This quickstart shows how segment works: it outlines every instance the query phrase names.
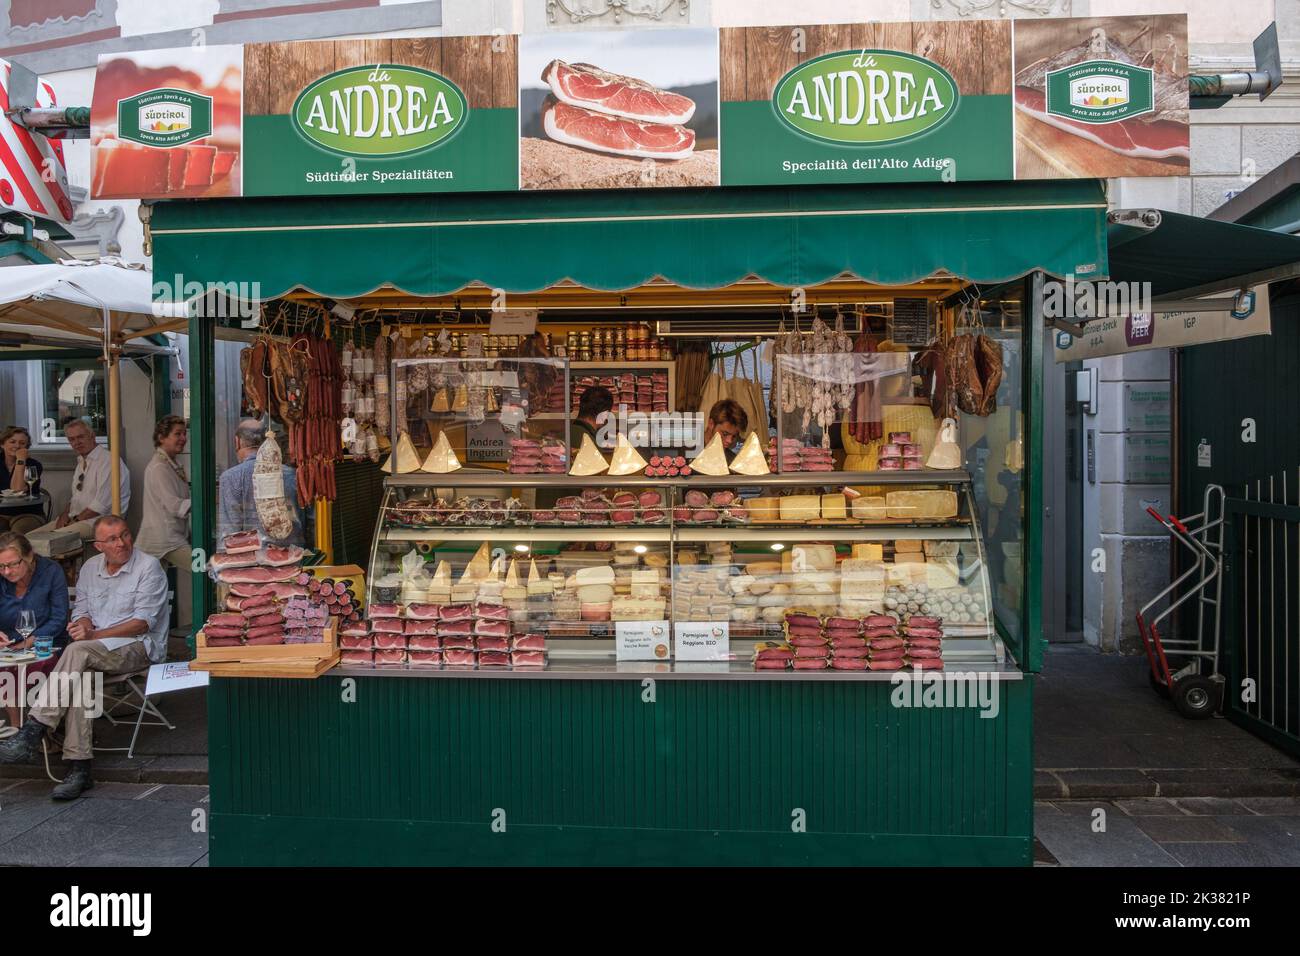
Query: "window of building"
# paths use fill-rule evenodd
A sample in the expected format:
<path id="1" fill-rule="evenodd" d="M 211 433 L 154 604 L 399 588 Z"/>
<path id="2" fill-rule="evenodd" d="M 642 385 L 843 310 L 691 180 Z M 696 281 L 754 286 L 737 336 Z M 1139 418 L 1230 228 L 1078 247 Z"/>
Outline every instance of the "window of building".
<path id="1" fill-rule="evenodd" d="M 85 419 L 99 440 L 106 441 L 108 422 L 107 391 L 103 366 L 94 358 L 40 360 L 30 363 L 29 428 L 38 445 L 67 445 L 62 432 L 67 423 L 75 418 Z"/>

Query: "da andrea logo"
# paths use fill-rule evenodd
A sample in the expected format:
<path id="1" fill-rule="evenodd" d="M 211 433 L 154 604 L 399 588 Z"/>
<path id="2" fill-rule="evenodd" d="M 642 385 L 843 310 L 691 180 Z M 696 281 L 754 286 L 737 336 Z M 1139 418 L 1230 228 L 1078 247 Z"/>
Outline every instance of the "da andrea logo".
<path id="1" fill-rule="evenodd" d="M 149 91 L 118 101 L 118 138 L 154 147 L 170 147 L 187 144 L 212 135 L 212 98 L 186 90 L 164 88 Z"/>
<path id="2" fill-rule="evenodd" d="M 356 67 L 330 74 L 307 86 L 296 99 L 291 112 L 292 126 L 310 142 L 332 152 L 350 156 L 383 157 L 415 152 L 443 144 L 463 126 L 469 111 L 464 93 L 446 77 L 414 67 L 379 64 Z"/>
<path id="3" fill-rule="evenodd" d="M 960 95 L 955 80 L 941 66 L 912 54 L 883 50 L 833 52 L 810 60 L 785 74 L 774 88 L 772 104 L 778 118 L 797 133 L 821 141 L 850 146 L 869 146 L 906 141 L 938 128 L 956 112 Z"/>
<path id="4" fill-rule="evenodd" d="M 1153 70 L 1108 60 L 1094 60 L 1046 73 L 1046 112 L 1084 123 L 1101 124 L 1120 121 L 1153 111 Z"/>

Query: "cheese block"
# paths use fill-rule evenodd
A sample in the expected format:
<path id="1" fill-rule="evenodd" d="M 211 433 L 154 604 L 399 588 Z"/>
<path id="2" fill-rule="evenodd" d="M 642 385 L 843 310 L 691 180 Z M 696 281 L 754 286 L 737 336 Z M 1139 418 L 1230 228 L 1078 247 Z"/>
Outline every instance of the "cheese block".
<path id="1" fill-rule="evenodd" d="M 476 600 L 483 603 L 500 603 L 503 597 L 504 585 L 498 581 L 487 580 L 479 583 L 476 595 Z"/>
<path id="2" fill-rule="evenodd" d="M 909 552 L 896 553 L 894 558 L 895 564 L 914 563 L 925 563 L 925 557 L 923 553 L 917 552 L 913 553 Z"/>
<path id="3" fill-rule="evenodd" d="M 787 553 L 791 562 L 791 572 L 816 571 L 834 571 L 836 567 L 835 546 L 827 544 L 796 544 L 791 547 Z"/>
<path id="4" fill-rule="evenodd" d="M 755 579 L 753 576 L 746 574 L 739 574 L 728 578 L 727 584 L 730 590 L 734 594 L 738 594 L 747 591 L 750 585 L 754 583 Z"/>
<path id="5" fill-rule="evenodd" d="M 403 432 L 399 438 L 395 455 L 390 455 L 382 467 L 383 472 L 393 473 L 393 461 L 395 456 L 397 464 L 397 474 L 405 474 L 420 470 L 420 459 L 417 451 L 412 443 L 408 433 Z"/>
<path id="6" fill-rule="evenodd" d="M 760 615 L 763 621 L 767 623 L 780 623 L 784 620 L 785 609 L 783 605 L 781 606 L 767 607 L 761 608 Z"/>
<path id="7" fill-rule="evenodd" d="M 923 551 L 923 542 L 919 540 L 899 539 L 894 542 L 894 547 L 895 553 L 919 553 Z"/>
<path id="8" fill-rule="evenodd" d="M 647 462 L 627 440 L 621 431 L 617 440 L 617 445 L 611 457 L 608 470 L 609 475 L 626 476 L 642 473 L 647 466 Z"/>
<path id="9" fill-rule="evenodd" d="M 637 565 L 640 563 L 640 555 L 633 552 L 616 552 L 613 557 L 614 564 L 619 566 L 626 567 Z"/>
<path id="10" fill-rule="evenodd" d="M 781 520 L 791 520 L 814 521 L 819 519 L 821 514 L 821 498 L 816 495 L 792 495 L 780 498 L 779 512 Z"/>
<path id="11" fill-rule="evenodd" d="M 856 579 L 883 582 L 886 577 L 886 564 L 880 561 L 865 559 L 850 558 L 842 562 L 840 566 L 840 574 L 842 579 Z"/>
<path id="12" fill-rule="evenodd" d="M 847 517 L 847 500 L 844 494 L 821 495 L 821 515 L 823 519 L 843 519 Z"/>
<path id="13" fill-rule="evenodd" d="M 642 555 L 642 562 L 649 568 L 667 568 L 669 559 L 667 554 L 662 552 L 650 552 Z"/>
<path id="14" fill-rule="evenodd" d="M 746 606 L 746 607 L 733 607 L 730 614 L 731 621 L 737 623 L 754 623 L 758 620 L 759 608 Z"/>
<path id="15" fill-rule="evenodd" d="M 849 578 L 841 581 L 839 592 L 841 600 L 860 600 L 864 601 L 883 598 L 885 591 L 885 580 L 873 581 L 862 578 Z"/>
<path id="16" fill-rule="evenodd" d="M 860 544 L 853 544 L 851 554 L 852 559 L 858 559 L 874 561 L 883 561 L 883 545 L 868 543 L 862 543 Z"/>
<path id="17" fill-rule="evenodd" d="M 440 604 L 451 603 L 452 586 L 448 585 L 438 585 L 434 584 L 429 586 L 426 590 L 422 603 Z"/>
<path id="18" fill-rule="evenodd" d="M 748 587 L 748 593 L 752 595 L 759 596 L 769 593 L 773 587 L 773 583 L 769 580 L 756 578 Z"/>
<path id="19" fill-rule="evenodd" d="M 766 608 L 775 607 L 779 607 L 783 608 L 790 603 L 790 594 L 778 594 L 774 592 L 762 595 L 758 599 L 759 606 Z"/>
<path id="20" fill-rule="evenodd" d="M 574 476 L 593 476 L 608 471 L 609 465 L 589 435 L 584 432 L 580 447 L 569 473 Z"/>
<path id="21" fill-rule="evenodd" d="M 749 593 L 736 594 L 733 598 L 733 604 L 740 605 L 758 605 L 758 597 Z"/>
<path id="22" fill-rule="evenodd" d="M 502 587 L 501 596 L 506 602 L 515 601 L 521 601 L 526 600 L 528 593 L 527 587 L 518 585 L 506 585 Z"/>
<path id="23" fill-rule="evenodd" d="M 927 578 L 927 568 L 924 563 L 914 562 L 904 562 L 900 563 L 886 564 L 887 574 L 887 584 L 892 585 L 921 584 L 925 583 Z"/>
<path id="24" fill-rule="evenodd" d="M 660 595 L 661 590 L 659 584 L 638 584 L 634 583 L 630 585 L 629 594 L 630 597 L 642 599 L 654 599 Z"/>
<path id="25" fill-rule="evenodd" d="M 631 581 L 634 585 L 639 584 L 652 584 L 657 586 L 662 581 L 662 576 L 659 569 L 640 569 L 632 571 L 631 576 Z"/>
<path id="26" fill-rule="evenodd" d="M 818 581 L 798 580 L 794 586 L 794 591 L 796 595 L 802 596 L 812 594 L 832 594 L 837 593 L 838 588 L 831 583 Z"/>
<path id="27" fill-rule="evenodd" d="M 791 586 L 788 584 L 782 583 L 778 583 L 772 586 L 770 593 L 779 596 L 788 596 L 791 592 Z"/>
<path id="28" fill-rule="evenodd" d="M 939 519 L 955 517 L 958 511 L 957 496 L 955 492 L 944 490 L 889 491 L 886 496 L 887 514 L 892 518 L 925 519 Z"/>
<path id="29" fill-rule="evenodd" d="M 690 464 L 693 471 L 700 474 L 710 476 L 725 476 L 730 472 L 720 434 L 715 434 L 704 450 L 692 460 Z"/>
<path id="30" fill-rule="evenodd" d="M 757 576 L 760 575 L 766 575 L 779 574 L 782 570 L 781 562 L 778 560 L 760 560 L 758 561 L 751 561 L 744 566 L 746 573 Z"/>
<path id="31" fill-rule="evenodd" d="M 611 603 L 611 618 L 615 621 L 638 621 L 661 620 L 665 619 L 666 601 L 662 599 L 649 599 L 623 598 L 615 598 Z"/>
<path id="32" fill-rule="evenodd" d="M 938 557 L 955 558 L 959 554 L 960 542 L 954 541 L 945 541 L 925 540 L 923 549 L 925 554 L 929 557 Z"/>
<path id="33" fill-rule="evenodd" d="M 763 522 L 776 520 L 779 516 L 781 499 L 776 497 L 759 497 L 745 500 L 748 509 L 751 522 Z"/>
<path id="34" fill-rule="evenodd" d="M 927 585 L 932 589 L 956 588 L 959 584 L 959 578 L 956 563 L 950 559 L 940 559 L 926 563 Z"/>
<path id="35" fill-rule="evenodd" d="M 888 511 L 885 497 L 865 496 L 854 499 L 852 506 L 853 517 L 860 520 L 876 520 L 888 517 Z"/>
<path id="36" fill-rule="evenodd" d="M 770 471 L 764 451 L 756 431 L 751 431 L 742 448 L 730 464 L 731 471 L 735 473 L 753 476 L 768 475 Z"/>
<path id="37" fill-rule="evenodd" d="M 688 565 L 693 566 L 698 564 L 698 552 L 681 550 L 676 553 L 676 560 L 678 565 Z"/>
<path id="38" fill-rule="evenodd" d="M 462 466 L 448 440 L 445 432 L 440 432 L 438 438 L 428 456 L 419 469 L 425 473 L 444 474 L 459 470 Z"/>
<path id="39" fill-rule="evenodd" d="M 577 586 L 592 585 L 613 585 L 615 581 L 614 569 L 606 564 L 578 569 L 573 576 Z"/>
<path id="40" fill-rule="evenodd" d="M 478 592 L 478 585 L 475 581 L 468 583 L 459 583 L 451 588 L 451 599 L 452 603 L 471 603 L 477 598 Z"/>

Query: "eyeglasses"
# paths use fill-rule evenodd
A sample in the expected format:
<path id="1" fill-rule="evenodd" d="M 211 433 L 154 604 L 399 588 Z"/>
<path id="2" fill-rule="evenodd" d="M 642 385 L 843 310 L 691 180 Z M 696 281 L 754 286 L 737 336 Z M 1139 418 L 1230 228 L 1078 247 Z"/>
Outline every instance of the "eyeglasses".
<path id="1" fill-rule="evenodd" d="M 5 563 L 0 563 L 0 572 L 18 568 L 27 564 L 26 559 L 20 559 L 17 561 Z"/>
<path id="2" fill-rule="evenodd" d="M 125 543 L 130 537 L 130 531 L 125 531 L 115 535 L 102 539 L 95 539 L 95 544 L 116 544 Z"/>

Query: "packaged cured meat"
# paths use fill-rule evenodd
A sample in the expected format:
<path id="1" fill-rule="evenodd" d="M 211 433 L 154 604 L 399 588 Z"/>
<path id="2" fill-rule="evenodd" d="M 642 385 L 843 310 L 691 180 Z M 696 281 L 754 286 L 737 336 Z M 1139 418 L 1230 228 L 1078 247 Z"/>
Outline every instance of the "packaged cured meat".
<path id="1" fill-rule="evenodd" d="M 828 656 L 830 650 L 829 645 L 794 645 L 793 648 L 794 657 L 797 659 L 819 657 L 824 657 Z"/>
<path id="2" fill-rule="evenodd" d="M 909 638 L 906 645 L 909 649 L 914 648 L 922 648 L 938 650 L 942 648 L 942 640 L 935 638 Z"/>
<path id="3" fill-rule="evenodd" d="M 831 660 L 831 665 L 832 669 L 841 670 L 868 670 L 870 662 L 861 657 L 836 657 Z"/>
<path id="4" fill-rule="evenodd" d="M 894 636 L 869 638 L 869 645 L 873 650 L 882 651 L 897 649 L 903 647 L 904 643 L 902 639 Z"/>
<path id="5" fill-rule="evenodd" d="M 859 631 L 850 631 L 841 629 L 827 628 L 824 632 L 824 636 L 833 643 L 837 641 L 849 640 L 849 641 L 861 639 L 865 644 L 865 637 L 864 639 Z"/>
<path id="6" fill-rule="evenodd" d="M 662 497 L 659 491 L 642 491 L 637 497 L 637 502 L 641 507 L 646 508 L 659 507 L 662 503 Z"/>
<path id="7" fill-rule="evenodd" d="M 869 656 L 868 648 L 864 647 L 838 647 L 831 650 L 831 659 L 852 658 L 865 658 Z"/>
<path id="8" fill-rule="evenodd" d="M 476 655 L 472 649 L 449 648 L 444 645 L 443 657 L 445 666 L 474 666 Z"/>
<path id="9" fill-rule="evenodd" d="M 862 629 L 862 623 L 861 619 L 840 617 L 830 617 L 826 619 L 825 625 L 829 629 L 843 630 L 857 632 Z"/>
<path id="10" fill-rule="evenodd" d="M 373 650 L 342 650 L 340 657 L 340 663 L 345 666 L 372 666 L 374 662 Z"/>
<path id="11" fill-rule="evenodd" d="M 370 650 L 374 646 L 372 638 L 368 634 L 361 636 L 339 635 L 339 645 L 341 650 Z"/>
<path id="12" fill-rule="evenodd" d="M 412 667 L 437 667 L 442 665 L 442 655 L 440 651 L 434 650 L 418 650 L 412 649 L 407 652 L 407 664 Z"/>
<path id="13" fill-rule="evenodd" d="M 942 628 L 942 619 L 938 617 L 917 615 L 909 615 L 906 621 L 908 627 Z"/>
<path id="14" fill-rule="evenodd" d="M 680 523 L 690 522 L 693 511 L 690 507 L 675 507 L 673 510 L 673 520 Z"/>
<path id="15" fill-rule="evenodd" d="M 224 569 L 245 568 L 253 567 L 259 564 L 257 552 L 242 552 L 234 553 L 221 551 L 213 554 L 209 560 L 209 568 L 219 571 Z"/>
<path id="16" fill-rule="evenodd" d="M 701 508 L 709 505 L 709 495 L 705 492 L 695 489 L 687 491 L 684 497 L 685 504 L 694 508 Z"/>
<path id="17" fill-rule="evenodd" d="M 912 660 L 923 659 L 933 659 L 941 657 L 942 653 L 940 649 L 936 648 L 913 647 L 909 646 L 906 651 L 906 657 Z"/>
<path id="18" fill-rule="evenodd" d="M 407 604 L 405 611 L 405 615 L 408 619 L 427 620 L 437 620 L 440 616 L 441 605 L 437 604 L 417 603 Z"/>
<path id="19" fill-rule="evenodd" d="M 509 650 L 510 638 L 503 636 L 499 637 L 493 636 L 481 636 L 476 639 L 476 648 L 480 653 L 486 651 L 505 652 Z"/>
<path id="20" fill-rule="evenodd" d="M 251 646 L 274 645 L 279 645 L 285 643 L 285 632 L 281 629 L 266 629 L 264 633 L 259 633 L 255 634 L 251 632 L 246 637 L 246 644 Z"/>
<path id="21" fill-rule="evenodd" d="M 481 620 L 504 621 L 509 620 L 509 608 L 503 604 L 483 603 L 476 603 L 473 607 L 473 616 Z"/>
<path id="22" fill-rule="evenodd" d="M 508 653 L 492 651 L 485 651 L 478 654 L 478 664 L 480 667 L 505 666 L 509 666 L 510 662 L 510 656 Z"/>
<path id="23" fill-rule="evenodd" d="M 367 611 L 368 615 L 371 619 L 384 618 L 395 618 L 401 616 L 401 607 L 396 604 L 371 604 Z"/>
<path id="24" fill-rule="evenodd" d="M 489 620 L 478 620 L 474 627 L 475 635 L 482 636 L 508 638 L 512 631 L 512 623 L 508 620 L 501 621 Z"/>
<path id="25" fill-rule="evenodd" d="M 258 532 L 251 530 L 247 530 L 228 535 L 222 540 L 222 550 L 229 553 L 256 552 L 260 546 Z"/>
<path id="26" fill-rule="evenodd" d="M 407 653 L 404 649 L 377 650 L 374 651 L 374 664 L 377 666 L 399 666 L 406 663 Z"/>
<path id="27" fill-rule="evenodd" d="M 511 638 L 511 651 L 545 651 L 545 636 L 535 633 L 528 633 Z"/>
<path id="28" fill-rule="evenodd" d="M 424 620 L 408 620 L 405 621 L 404 632 L 408 635 L 432 635 L 438 633 L 439 622 Z"/>
<path id="29" fill-rule="evenodd" d="M 509 654 L 511 667 L 545 667 L 546 663 L 545 654 L 539 651 L 516 651 Z"/>
<path id="30" fill-rule="evenodd" d="M 209 625 L 204 627 L 205 638 L 210 639 L 225 639 L 232 638 L 238 640 L 244 635 L 244 630 L 242 626 L 238 627 L 232 627 Z"/>
<path id="31" fill-rule="evenodd" d="M 691 515 L 691 521 L 698 523 L 709 523 L 717 521 L 719 517 L 719 511 L 711 509 L 701 509 L 694 511 Z"/>
<path id="32" fill-rule="evenodd" d="M 932 639 L 940 639 L 944 636 L 942 630 L 938 628 L 906 626 L 902 630 L 904 635 L 909 639 L 925 638 Z"/>
<path id="33" fill-rule="evenodd" d="M 904 663 L 902 657 L 895 659 L 871 659 L 868 663 L 868 669 L 875 671 L 894 671 L 903 669 Z"/>
<path id="34" fill-rule="evenodd" d="M 442 605 L 438 616 L 440 621 L 455 621 L 469 618 L 473 616 L 473 609 L 471 605 L 466 603 L 457 603 Z"/>
<path id="35" fill-rule="evenodd" d="M 829 664 L 829 660 L 825 658 L 810 659 L 806 658 L 797 658 L 792 663 L 793 669 L 798 670 L 803 670 L 826 669 Z"/>
<path id="36" fill-rule="evenodd" d="M 205 642 L 208 647 L 223 647 L 242 646 L 243 642 L 242 637 L 230 636 L 217 636 L 207 635 L 205 631 Z"/>
<path id="37" fill-rule="evenodd" d="M 249 618 L 247 622 L 247 626 L 250 632 L 255 629 L 263 628 L 273 626 L 279 626 L 285 624 L 285 617 L 276 611 L 275 613 L 262 614 L 258 616 Z"/>
<path id="38" fill-rule="evenodd" d="M 400 634 L 404 633 L 404 622 L 398 618 L 379 618 L 371 621 L 371 628 L 374 633 L 395 633 Z"/>
<path id="39" fill-rule="evenodd" d="M 864 628 L 894 627 L 899 623 L 895 617 L 887 615 L 878 615 L 870 615 L 863 620 Z"/>
<path id="40" fill-rule="evenodd" d="M 223 627 L 227 627 L 242 628 L 245 620 L 244 615 L 237 613 L 216 613 L 209 616 L 205 626 L 209 628 L 214 626 Z"/>
<path id="41" fill-rule="evenodd" d="M 902 660 L 906 655 L 903 647 L 888 649 L 879 649 L 873 648 L 869 649 L 869 656 L 873 661 L 878 660 L 882 661 L 887 660 Z"/>
<path id="42" fill-rule="evenodd" d="M 407 648 L 407 639 L 404 634 L 394 633 L 377 632 L 373 636 L 373 646 L 377 649 L 384 649 Z"/>
<path id="43" fill-rule="evenodd" d="M 791 612 L 786 614 L 784 619 L 787 625 L 791 627 L 814 627 L 820 629 L 821 625 L 821 619 L 811 615 Z"/>
<path id="44" fill-rule="evenodd" d="M 897 629 L 892 627 L 873 627 L 867 629 L 863 632 L 863 636 L 872 641 L 881 638 L 891 638 L 897 636 Z"/>
<path id="45" fill-rule="evenodd" d="M 784 659 L 774 658 L 755 660 L 754 664 L 755 670 L 785 670 L 790 668 L 790 660 Z"/>
<path id="46" fill-rule="evenodd" d="M 658 509 L 647 509 L 642 512 L 641 517 L 642 522 L 648 524 L 653 524 L 662 522 L 665 517 L 665 512 Z M 682 509 L 688 511 L 690 509 Z"/>
<path id="47" fill-rule="evenodd" d="M 719 508 L 727 506 L 733 503 L 737 497 L 735 492 L 727 490 L 713 492 L 708 501 L 712 507 Z"/>
<path id="48" fill-rule="evenodd" d="M 827 642 L 826 638 L 819 634 L 815 635 L 796 635 L 792 633 L 787 638 L 788 642 L 795 647 L 823 647 L 827 646 Z"/>
<path id="49" fill-rule="evenodd" d="M 347 625 L 339 631 L 340 636 L 355 637 L 360 637 L 369 636 L 370 632 L 369 626 L 365 623 L 361 622 Z"/>
<path id="50" fill-rule="evenodd" d="M 451 635 L 449 636 L 440 636 L 443 649 L 475 650 L 475 638 L 471 635 Z"/>
<path id="51" fill-rule="evenodd" d="M 437 633 L 442 637 L 455 636 L 470 636 L 474 630 L 474 621 L 468 618 L 460 620 L 439 621 L 437 625 Z M 371 623 L 376 626 L 381 622 L 376 621 Z"/>
<path id="52" fill-rule="evenodd" d="M 845 636 L 843 637 L 831 637 L 830 642 L 832 648 L 867 648 L 867 641 L 864 637 L 858 636 Z"/>
<path id="53" fill-rule="evenodd" d="M 438 637 L 431 635 L 414 635 L 407 638 L 407 645 L 410 650 L 420 650 L 425 651 L 440 650 L 442 646 L 442 642 Z"/>

